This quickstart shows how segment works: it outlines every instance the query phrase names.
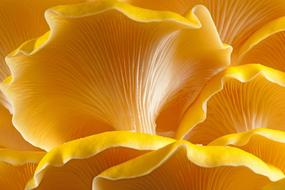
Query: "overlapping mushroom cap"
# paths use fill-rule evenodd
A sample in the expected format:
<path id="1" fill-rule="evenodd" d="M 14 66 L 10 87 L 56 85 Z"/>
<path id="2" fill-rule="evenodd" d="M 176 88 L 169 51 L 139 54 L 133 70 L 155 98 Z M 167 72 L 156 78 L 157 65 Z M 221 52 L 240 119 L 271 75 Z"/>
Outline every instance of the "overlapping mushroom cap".
<path id="1" fill-rule="evenodd" d="M 39 2 L 34 0 L 16 1 L 0 0 L 0 40 L 1 94 L 1 116 L 3 121 L 0 127 L 0 187 L 7 189 L 130 189 L 202 189 L 276 189 L 284 187 L 285 157 L 280 151 L 284 150 L 285 83 L 283 41 L 285 3 L 280 0 L 245 1 L 171 0 L 164 1 L 132 0 L 107 0 L 73 1 L 47 0 Z"/>
<path id="2" fill-rule="evenodd" d="M 175 126 L 162 125 L 156 124 L 156 118 L 161 117 L 159 113 L 165 104 L 178 96 L 182 99 L 188 99 L 186 103 L 190 104 L 210 77 L 218 72 L 229 63 L 230 48 L 223 45 L 219 39 L 209 13 L 203 6 L 196 6 L 188 15 L 189 19 L 171 12 L 160 12 L 143 9 L 117 2 L 109 1 L 57 7 L 46 12 L 46 17 L 52 31 L 35 40 L 29 41 L 5 58 L 12 73 L 11 77 L 4 82 L 2 89 L 8 97 L 13 107 L 15 126 L 28 141 L 47 150 L 66 141 L 108 130 L 130 130 L 153 134 L 157 131 L 168 132 L 175 132 Z M 167 110 L 173 114 L 179 114 L 180 110 Z M 180 105 L 177 109 L 184 109 Z M 27 119 L 32 115 L 34 119 Z"/>

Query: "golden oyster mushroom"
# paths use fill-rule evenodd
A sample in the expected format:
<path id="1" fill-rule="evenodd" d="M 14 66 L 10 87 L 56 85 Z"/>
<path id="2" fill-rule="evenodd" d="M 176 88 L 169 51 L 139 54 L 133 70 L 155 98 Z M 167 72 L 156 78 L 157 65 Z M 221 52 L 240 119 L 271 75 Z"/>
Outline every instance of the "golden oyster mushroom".
<path id="1" fill-rule="evenodd" d="M 231 67 L 225 71 L 214 77 L 202 91 L 196 102 L 190 107 L 181 123 L 178 133 L 178 138 L 185 138 L 194 143 L 216 146 L 234 146 L 253 154 L 268 163 L 277 167 L 285 172 L 285 155 L 283 155 L 285 148 L 285 135 L 284 116 L 285 103 L 284 99 L 285 95 L 285 73 L 268 67 L 257 64 L 247 65 Z M 282 179 L 280 181 L 266 185 L 265 189 L 281 189 L 285 187 Z"/>
<path id="2" fill-rule="evenodd" d="M 52 189 L 56 188 L 83 189 L 148 189 L 186 189 L 190 187 L 196 189 L 259 189 L 264 185 L 269 188 L 278 187 L 283 184 L 284 174 L 278 169 L 267 164 L 251 154 L 238 149 L 224 146 L 233 145 L 259 156 L 264 160 L 283 169 L 282 165 L 255 152 L 240 146 L 228 143 L 204 147 L 164 137 L 130 132 L 109 132 L 80 139 L 60 145 L 66 141 L 110 130 L 126 130 L 154 134 L 170 134 L 175 133 L 180 122 L 177 138 L 187 137 L 193 142 L 205 144 L 225 134 L 265 127 L 282 130 L 283 103 L 276 101 L 276 97 L 283 97 L 284 93 L 283 73 L 258 65 L 249 65 L 231 68 L 215 76 L 220 71 L 229 64 L 231 48 L 222 43 L 219 37 L 234 47 L 232 64 L 242 64 L 251 62 L 262 53 L 271 50 L 273 59 L 259 57 L 260 63 L 279 69 L 283 69 L 278 64 L 282 62 L 282 41 L 279 32 L 283 30 L 283 19 L 284 1 L 218 1 L 175 1 L 153 2 L 133 0 L 128 2 L 145 8 L 169 10 L 179 13 L 147 10 L 114 1 L 98 1 L 82 4 L 56 7 L 46 11 L 46 17 L 51 30 L 41 37 L 24 43 L 6 59 L 12 74 L 1 86 L 11 105 L 15 126 L 29 142 L 46 150 L 51 150 L 40 162 L 33 177 L 27 185 L 25 189 Z M 38 152 L 40 156 L 34 159 L 21 162 L 30 169 L 27 176 L 32 174 L 36 164 L 42 156 L 43 152 Z M 204 6 L 195 6 L 190 12 L 189 9 L 197 2 L 201 3 L 210 9 L 214 20 Z M 223 113 L 230 114 L 229 118 L 219 118 Z M 180 116 L 188 109 L 182 121 Z M 205 106 L 209 108 L 206 119 Z M 241 177 L 247 180 L 240 184 Z M 219 30 L 215 30 L 214 21 Z M 265 112 L 269 107 L 272 112 Z M 270 144 L 277 139 L 270 139 Z M 266 130 L 268 136 L 272 132 Z M 231 109 L 237 105 L 237 110 Z"/>
<path id="3" fill-rule="evenodd" d="M 285 24 L 284 19 L 285 5 L 285 1 L 281 0 L 218 0 L 216 1 L 210 0 L 135 0 L 120 0 L 140 7 L 157 10 L 169 10 L 188 17 L 188 12 L 194 5 L 201 4 L 208 8 L 221 38 L 224 43 L 230 44 L 233 48 L 233 52 L 231 56 L 231 65 L 237 65 L 254 63 L 258 63 L 285 71 L 284 56 L 284 49 L 283 45 L 285 41 L 284 34 Z M 172 100 L 174 103 L 167 104 L 158 117 L 157 123 L 166 126 L 178 126 L 186 110 L 184 106 L 188 106 L 192 103 L 186 99 L 177 98 Z M 176 111 L 175 117 L 170 110 L 174 110 Z"/>
<path id="4" fill-rule="evenodd" d="M 207 144 L 215 139 L 227 134 L 247 131 L 258 128 L 268 128 L 281 130 L 285 130 L 284 121 L 285 100 L 283 98 L 285 94 L 285 76 L 283 72 L 264 66 L 257 64 L 246 65 L 231 67 L 217 75 L 207 84 L 195 102 L 186 113 L 184 118 L 181 123 L 177 136 L 179 138 L 185 137 L 194 143 Z"/>
<path id="5" fill-rule="evenodd" d="M 1 0 L 0 3 L 0 72 L 0 81 L 4 80 L 8 76 L 10 75 L 10 71 L 8 67 L 5 62 L 5 56 L 9 53 L 14 50 L 25 41 L 30 39 L 35 38 L 43 34 L 48 30 L 48 26 L 45 20 L 44 15 L 45 10 L 50 7 L 61 4 L 83 2 L 78 0 L 45 0 L 41 1 L 33 0 L 23 0 L 19 1 L 15 0 Z M 0 91 L 0 115 L 1 119 L 0 128 L 0 147 L 10 148 L 18 150 L 30 150 L 35 148 L 28 143 L 22 140 L 21 134 L 13 127 L 12 120 L 12 115 L 13 109 L 5 96 Z"/>
<path id="6" fill-rule="evenodd" d="M 185 141 L 176 141 L 170 138 L 153 135 L 121 131 L 114 131 L 95 135 L 68 142 L 50 151 L 40 162 L 33 177 L 26 186 L 26 190 L 36 189 L 40 190 L 53 189 L 87 190 L 90 189 L 103 190 L 115 189 L 134 190 L 157 189 L 161 190 L 172 189 L 184 190 L 189 189 L 201 190 L 212 189 L 219 190 L 226 189 L 230 190 L 247 188 L 253 190 L 260 189 L 260 186 L 282 179 L 284 175 L 280 170 L 268 165 L 253 155 L 241 150 L 234 148 L 218 146 L 212 146 L 204 147 L 191 144 Z M 242 179 L 243 183 L 239 183 Z"/>
<path id="7" fill-rule="evenodd" d="M 161 125 L 156 125 L 156 119 L 165 105 L 177 96 L 184 98 L 193 100 L 210 77 L 228 65 L 231 48 L 221 43 L 209 13 L 205 7 L 197 6 L 189 14 L 189 19 L 172 12 L 151 11 L 115 1 L 100 1 L 73 5 L 56 7 L 47 11 L 46 15 L 51 31 L 37 39 L 26 42 L 22 46 L 7 57 L 6 61 L 12 73 L 12 77 L 5 80 L 1 87 L 13 107 L 13 119 L 15 126 L 29 142 L 46 150 L 70 140 L 110 130 L 128 130 L 153 134 L 160 132 L 175 132 L 177 126 Z M 170 110 L 173 115 L 182 110 Z M 33 119 L 29 119 L 32 115 Z"/>

